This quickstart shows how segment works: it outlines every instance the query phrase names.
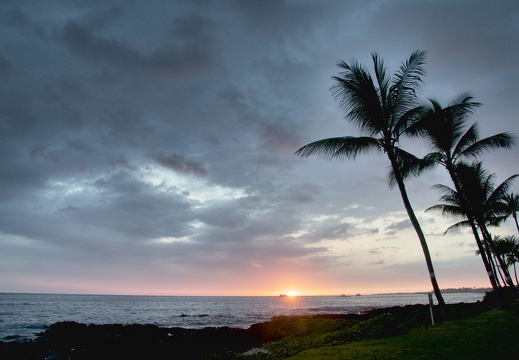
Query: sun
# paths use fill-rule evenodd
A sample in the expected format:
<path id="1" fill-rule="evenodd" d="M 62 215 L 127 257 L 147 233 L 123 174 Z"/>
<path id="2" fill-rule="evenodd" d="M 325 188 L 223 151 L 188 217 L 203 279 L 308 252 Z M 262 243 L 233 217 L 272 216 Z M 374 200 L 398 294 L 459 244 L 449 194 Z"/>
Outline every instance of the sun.
<path id="1" fill-rule="evenodd" d="M 292 297 L 296 296 L 297 295 L 295 291 L 291 290 L 287 291 L 287 296 Z"/>

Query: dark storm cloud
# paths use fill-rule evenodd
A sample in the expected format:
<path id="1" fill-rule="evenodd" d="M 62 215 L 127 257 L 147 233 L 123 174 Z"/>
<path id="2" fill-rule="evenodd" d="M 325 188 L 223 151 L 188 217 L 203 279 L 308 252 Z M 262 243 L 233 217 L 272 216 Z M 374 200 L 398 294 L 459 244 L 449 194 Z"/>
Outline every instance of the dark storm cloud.
<path id="1" fill-rule="evenodd" d="M 99 61 L 121 70 L 135 71 L 137 67 L 174 75 L 195 71 L 204 66 L 210 61 L 210 53 L 214 46 L 215 40 L 211 37 L 212 30 L 209 23 L 204 17 L 197 17 L 179 18 L 173 19 L 169 32 L 171 45 L 156 49 L 149 54 L 141 53 L 121 40 L 100 36 L 95 33 L 99 28 L 96 23 L 82 24 L 75 21 L 70 21 L 55 35 L 58 40 L 71 49 L 83 58 L 89 59 L 95 62 Z"/>
<path id="2" fill-rule="evenodd" d="M 198 176 L 202 177 L 206 176 L 208 172 L 204 165 L 198 162 L 189 160 L 185 158 L 185 156 L 177 154 L 165 154 L 161 153 L 154 156 L 153 157 L 159 164 L 174 171 L 177 171 L 183 173 L 194 174 Z"/>
<path id="3" fill-rule="evenodd" d="M 316 158 L 301 159 L 292 154 L 303 144 L 329 136 L 357 135 L 338 108 L 329 91 L 338 60 L 356 58 L 370 68 L 370 53 L 377 50 L 393 73 L 415 48 L 428 50 L 427 73 L 423 97 L 435 97 L 446 103 L 457 93 L 470 89 L 483 104 L 473 117 L 481 123 L 482 136 L 507 130 L 519 134 L 515 105 L 519 49 L 517 17 L 519 5 L 511 1 L 505 5 L 482 1 L 426 1 L 411 5 L 409 1 L 315 1 L 170 1 L 153 3 L 138 1 L 77 2 L 26 0 L 0 3 L 0 175 L 0 263 L 13 254 L 3 274 L 15 274 L 23 263 L 27 273 L 45 273 L 53 262 L 64 273 L 81 276 L 89 266 L 123 272 L 149 264 L 151 271 L 192 273 L 235 274 L 245 267 L 264 270 L 275 265 L 280 273 L 283 264 L 299 271 L 337 269 L 346 264 L 353 275 L 355 249 L 390 235 L 406 233 L 411 225 L 407 220 L 387 224 L 387 217 L 401 219 L 404 210 L 396 189 L 389 190 L 386 182 L 387 162 L 383 155 L 360 157 L 354 162 L 332 163 Z M 450 181 L 439 170 L 407 183 L 417 214 L 437 202 L 437 195 L 430 191 L 431 184 Z M 519 165 L 516 151 L 502 151 L 484 161 L 502 178 Z M 440 222 L 423 222 L 428 234 L 441 233 Z M 387 251 L 368 245 L 364 250 L 385 256 Z M 428 148 L 414 145 L 411 150 L 424 153 Z M 388 260 L 368 259 L 364 264 Z M 407 246 L 396 242 L 395 248 L 403 249 Z"/>

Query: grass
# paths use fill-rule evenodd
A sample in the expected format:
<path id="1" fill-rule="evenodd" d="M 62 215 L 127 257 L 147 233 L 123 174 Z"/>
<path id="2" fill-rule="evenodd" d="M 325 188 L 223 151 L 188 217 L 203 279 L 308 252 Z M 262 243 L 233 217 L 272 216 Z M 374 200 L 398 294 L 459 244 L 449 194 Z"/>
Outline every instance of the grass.
<path id="1" fill-rule="evenodd" d="M 331 346 L 303 351 L 289 359 L 295 360 L 302 359 L 308 360 L 327 359 L 361 359 L 365 360 L 374 359 L 454 359 L 458 360 L 497 359 L 514 359 L 519 358 L 519 310 L 510 310 L 490 311 L 469 319 L 450 321 L 437 325 L 410 331 L 408 334 L 391 337 L 385 339 L 354 342 L 337 346 Z"/>
<path id="2" fill-rule="evenodd" d="M 452 308 L 450 318 L 442 319 L 436 326 L 431 326 L 427 307 L 415 306 L 400 310 L 385 309 L 384 312 L 372 314 L 369 318 L 283 317 L 275 318 L 265 330 L 270 341 L 262 347 L 270 353 L 257 353 L 253 355 L 230 354 L 226 359 L 254 360 L 263 360 L 290 359 L 294 360 L 349 359 L 458 359 L 519 359 L 519 303 L 506 310 L 490 310 L 473 307 L 464 307 Z"/>

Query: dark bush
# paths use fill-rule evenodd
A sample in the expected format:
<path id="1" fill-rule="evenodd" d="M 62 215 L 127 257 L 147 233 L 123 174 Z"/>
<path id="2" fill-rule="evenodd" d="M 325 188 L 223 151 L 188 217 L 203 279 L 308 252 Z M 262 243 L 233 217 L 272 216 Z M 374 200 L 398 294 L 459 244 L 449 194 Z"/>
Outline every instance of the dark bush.
<path id="1" fill-rule="evenodd" d="M 512 287 L 505 287 L 503 288 L 499 288 L 499 296 L 501 304 L 501 307 L 505 308 L 510 306 L 513 302 L 519 298 L 518 288 Z M 495 308 L 497 307 L 495 295 L 493 291 L 489 291 L 491 292 L 486 292 L 483 298 L 483 303 L 488 306 Z"/>

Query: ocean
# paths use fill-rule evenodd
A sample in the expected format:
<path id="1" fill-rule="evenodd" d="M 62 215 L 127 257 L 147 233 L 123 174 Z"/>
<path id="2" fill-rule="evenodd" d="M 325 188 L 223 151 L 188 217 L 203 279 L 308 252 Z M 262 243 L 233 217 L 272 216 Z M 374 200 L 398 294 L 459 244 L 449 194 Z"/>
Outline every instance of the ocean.
<path id="1" fill-rule="evenodd" d="M 352 296 L 307 296 L 285 297 L 260 296 L 254 297 L 220 296 L 216 297 L 160 296 L 92 295 L 24 294 L 0 293 L 0 339 L 5 341 L 7 337 L 17 336 L 21 339 L 33 339 L 48 326 L 58 321 L 74 321 L 87 324 L 152 324 L 162 327 L 202 328 L 207 327 L 224 327 L 247 328 L 253 324 L 268 321 L 274 316 L 287 315 L 343 314 L 359 313 L 375 308 L 419 304 L 428 304 L 428 297 L 427 293 L 415 294 L 391 294 Z M 444 298 L 447 303 L 472 302 L 481 301 L 485 293 L 473 292 L 465 293 L 444 293 Z"/>

